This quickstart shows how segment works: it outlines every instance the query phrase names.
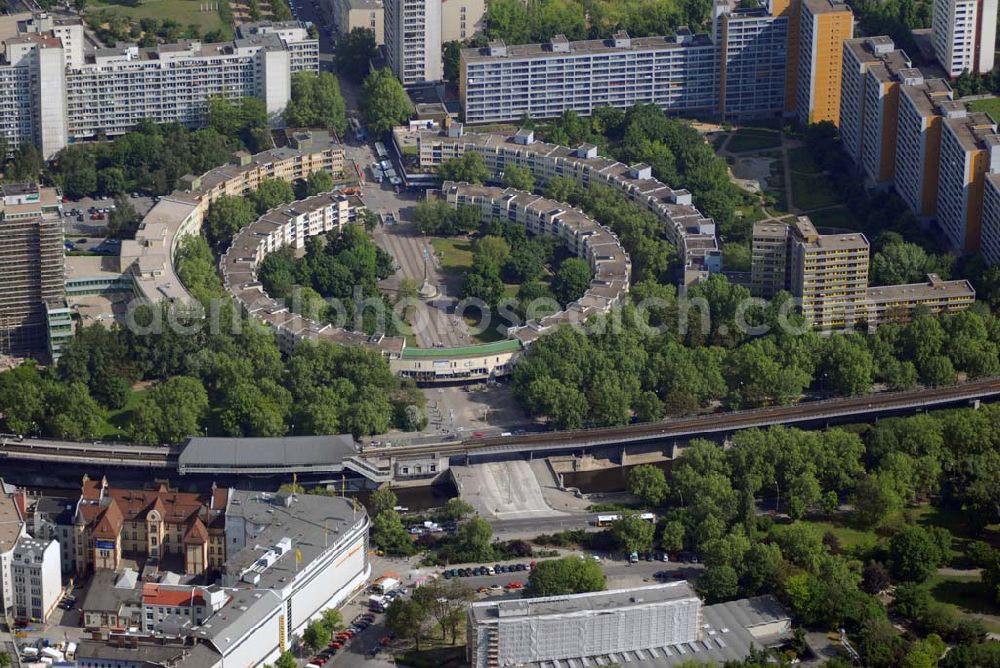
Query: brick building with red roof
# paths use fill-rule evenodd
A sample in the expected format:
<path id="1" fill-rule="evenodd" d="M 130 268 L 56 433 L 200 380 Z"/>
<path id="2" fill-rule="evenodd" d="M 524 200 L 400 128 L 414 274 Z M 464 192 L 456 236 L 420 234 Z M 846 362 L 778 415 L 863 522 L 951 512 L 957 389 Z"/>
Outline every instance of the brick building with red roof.
<path id="1" fill-rule="evenodd" d="M 150 491 L 109 487 L 107 479 L 93 480 L 84 475 L 75 521 L 76 541 L 76 564 L 78 575 L 99 569 L 118 570 L 123 556 L 140 558 L 156 564 L 167 558 L 181 557 L 185 574 L 198 575 L 221 567 L 225 561 L 225 514 L 231 490 L 213 485 L 209 493 L 201 494 L 172 490 L 163 482 Z"/>

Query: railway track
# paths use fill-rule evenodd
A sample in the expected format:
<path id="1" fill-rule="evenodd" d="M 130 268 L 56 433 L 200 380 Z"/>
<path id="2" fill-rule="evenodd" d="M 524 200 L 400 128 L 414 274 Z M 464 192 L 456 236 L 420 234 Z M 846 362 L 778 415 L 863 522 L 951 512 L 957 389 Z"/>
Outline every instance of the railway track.
<path id="1" fill-rule="evenodd" d="M 1000 377 L 950 386 L 819 401 L 800 404 L 711 414 L 658 422 L 614 427 L 467 440 L 455 443 L 427 444 L 384 448 L 363 447 L 362 455 L 416 456 L 421 454 L 458 455 L 480 452 L 553 449 L 562 446 L 591 445 L 595 446 L 715 434 L 757 427 L 820 421 L 848 416 L 911 409 L 932 408 L 968 400 L 988 399 L 1000 395 Z"/>
<path id="2" fill-rule="evenodd" d="M 89 463 L 100 462 L 106 464 L 147 468 L 175 468 L 180 448 L 174 446 L 147 446 L 102 442 L 82 443 L 20 437 L 16 435 L 5 434 L 0 436 L 0 459 L 47 461 L 66 463 Z"/>
<path id="3" fill-rule="evenodd" d="M 952 386 L 812 402 L 800 404 L 695 416 L 653 423 L 573 431 L 549 432 L 468 440 L 459 442 L 381 447 L 362 446 L 360 458 L 375 459 L 387 457 L 456 456 L 479 454 L 543 452 L 568 448 L 609 446 L 722 434 L 745 429 L 783 424 L 791 425 L 909 410 L 933 409 L 969 401 L 993 399 L 1000 396 L 1000 376 Z M 149 446 L 103 442 L 81 443 L 29 438 L 0 433 L 0 461 L 9 460 L 111 465 L 127 467 L 176 469 L 183 445 Z"/>

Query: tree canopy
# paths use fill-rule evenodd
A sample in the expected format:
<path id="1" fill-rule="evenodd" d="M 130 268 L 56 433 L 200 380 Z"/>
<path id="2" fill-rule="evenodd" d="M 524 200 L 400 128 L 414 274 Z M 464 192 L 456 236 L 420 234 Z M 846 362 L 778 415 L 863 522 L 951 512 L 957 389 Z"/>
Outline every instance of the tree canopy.
<path id="1" fill-rule="evenodd" d="M 346 107 L 340 89 L 339 83 L 335 76 L 328 72 L 318 73 L 302 71 L 293 73 L 291 85 L 291 97 L 284 113 L 286 123 L 293 127 L 317 127 L 329 129 L 342 136 L 347 132 Z"/>
<path id="2" fill-rule="evenodd" d="M 386 134 L 395 126 L 405 123 L 412 115 L 412 105 L 402 85 L 387 67 L 371 73 L 365 78 L 361 94 L 361 106 L 364 119 L 374 136 L 378 137 Z"/>

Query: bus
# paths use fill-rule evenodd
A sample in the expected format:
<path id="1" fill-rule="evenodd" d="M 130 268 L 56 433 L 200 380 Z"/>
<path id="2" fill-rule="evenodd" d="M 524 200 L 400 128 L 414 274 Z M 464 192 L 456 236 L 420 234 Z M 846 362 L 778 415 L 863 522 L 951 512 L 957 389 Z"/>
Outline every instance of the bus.
<path id="1" fill-rule="evenodd" d="M 375 150 L 377 155 L 380 160 L 389 157 L 385 146 L 382 142 L 375 142 Z"/>
<path id="2" fill-rule="evenodd" d="M 595 525 L 599 527 L 605 527 L 610 526 L 614 523 L 622 519 L 622 514 L 601 514 L 596 516 Z M 655 523 L 657 518 L 655 513 L 649 512 L 639 513 L 640 519 Z"/>

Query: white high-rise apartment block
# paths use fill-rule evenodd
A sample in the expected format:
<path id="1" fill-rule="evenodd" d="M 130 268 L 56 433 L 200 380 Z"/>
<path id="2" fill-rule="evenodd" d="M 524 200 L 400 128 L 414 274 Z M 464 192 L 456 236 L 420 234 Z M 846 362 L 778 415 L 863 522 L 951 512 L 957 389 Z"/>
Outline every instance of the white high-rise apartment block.
<path id="1" fill-rule="evenodd" d="M 719 105 L 718 49 L 709 35 L 694 35 L 688 28 L 680 28 L 676 36 L 633 38 L 623 31 L 607 40 L 568 41 L 564 35 L 555 35 L 549 43 L 512 46 L 496 41 L 481 49 L 463 49 L 461 54 L 459 92 L 463 101 L 466 122 L 475 123 L 511 121 L 526 115 L 539 119 L 557 117 L 567 109 L 589 116 L 597 107 L 609 106 L 624 109 L 639 103 L 654 103 L 669 112 L 713 112 Z"/>
<path id="2" fill-rule="evenodd" d="M 937 59 L 950 77 L 957 77 L 965 71 L 976 73 L 988 73 L 993 69 L 998 7 L 998 0 L 934 0 L 932 31 L 932 45 Z"/>
<path id="3" fill-rule="evenodd" d="M 270 118 L 277 124 L 290 98 L 291 74 L 298 71 L 318 71 L 318 41 L 309 37 L 306 25 L 293 22 L 248 24 L 240 27 L 240 36 L 232 42 L 209 44 L 195 40 L 146 48 L 129 45 L 83 54 L 82 24 L 74 20 L 55 20 L 42 16 L 17 24 L 17 34 L 6 36 L 0 56 L 0 130 L 6 137 L 9 151 L 14 151 L 27 140 L 36 144 L 47 159 L 68 144 L 100 135 L 115 136 L 130 131 L 143 119 L 197 126 L 204 122 L 209 97 L 221 95 L 230 98 L 253 96 L 263 100 Z"/>
<path id="4" fill-rule="evenodd" d="M 56 540 L 38 540 L 28 537 L 22 537 L 18 542 L 13 554 L 11 565 L 11 573 L 14 591 L 14 618 L 45 623 L 62 596 L 60 547 Z"/>
<path id="5" fill-rule="evenodd" d="M 386 0 L 384 7 L 385 16 L 384 23 L 386 49 L 389 65 L 394 73 L 406 86 L 428 82 L 440 81 L 443 77 L 443 67 L 441 55 L 442 41 L 442 0 Z"/>

